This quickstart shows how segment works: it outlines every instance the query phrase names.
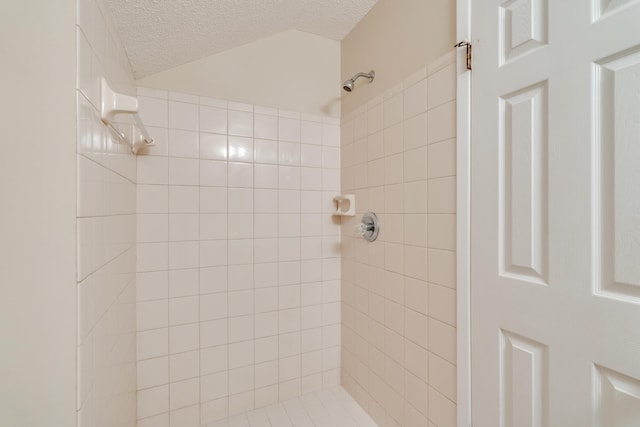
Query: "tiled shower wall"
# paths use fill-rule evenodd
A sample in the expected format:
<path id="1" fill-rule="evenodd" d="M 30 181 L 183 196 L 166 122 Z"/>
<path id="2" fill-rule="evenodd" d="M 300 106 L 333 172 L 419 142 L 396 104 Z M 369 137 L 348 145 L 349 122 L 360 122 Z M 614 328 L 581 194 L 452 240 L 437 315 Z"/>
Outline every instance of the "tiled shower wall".
<path id="1" fill-rule="evenodd" d="M 456 310 L 455 243 L 456 173 L 455 146 L 456 86 L 455 57 L 452 52 L 404 81 L 385 95 L 371 101 L 342 120 L 342 192 L 356 194 L 357 217 L 343 223 L 342 234 L 343 253 L 342 258 L 342 384 L 381 426 L 452 427 L 456 425 Z M 354 237 L 353 228 L 365 210 L 377 213 L 382 223 L 380 237 L 373 243 Z"/>
<path id="2" fill-rule="evenodd" d="M 280 401 L 339 382 L 340 340 L 340 224 L 331 217 L 332 199 L 339 190 L 339 123 L 334 119 L 182 94 L 140 88 L 141 117 L 159 145 L 138 157 L 138 262 L 137 287 L 138 425 L 142 427 L 195 427 L 234 414 Z"/>
<path id="3" fill-rule="evenodd" d="M 100 94 L 99 77 L 106 77 L 114 89 L 135 96 L 135 87 L 127 57 L 106 13 L 92 0 L 78 0 L 77 20 L 77 142 L 78 146 L 77 165 L 77 308 L 78 364 L 77 377 L 78 427 L 117 426 L 135 427 L 136 423 L 135 292 L 136 161 L 128 146 L 115 137 L 102 123 L 99 116 Z"/>

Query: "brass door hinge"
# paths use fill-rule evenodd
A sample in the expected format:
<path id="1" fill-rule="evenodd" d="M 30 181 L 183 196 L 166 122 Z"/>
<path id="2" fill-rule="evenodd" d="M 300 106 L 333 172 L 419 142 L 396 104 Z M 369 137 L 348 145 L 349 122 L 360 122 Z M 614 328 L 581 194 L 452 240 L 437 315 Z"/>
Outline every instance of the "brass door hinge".
<path id="1" fill-rule="evenodd" d="M 465 46 L 466 48 L 466 69 L 471 70 L 472 70 L 472 45 L 470 42 L 466 41 L 462 41 L 453 46 L 457 48 Z"/>

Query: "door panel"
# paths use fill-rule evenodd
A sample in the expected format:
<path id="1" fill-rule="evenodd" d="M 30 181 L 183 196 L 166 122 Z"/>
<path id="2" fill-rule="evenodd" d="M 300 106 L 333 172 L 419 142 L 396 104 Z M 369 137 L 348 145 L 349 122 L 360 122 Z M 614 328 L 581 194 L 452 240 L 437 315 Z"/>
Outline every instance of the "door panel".
<path id="1" fill-rule="evenodd" d="M 471 301 L 472 415 L 473 427 L 586 427 L 640 427 L 640 25 L 640 0 L 520 0 L 498 1 L 481 0 L 472 2 L 474 65 L 472 75 L 471 188 Z"/>

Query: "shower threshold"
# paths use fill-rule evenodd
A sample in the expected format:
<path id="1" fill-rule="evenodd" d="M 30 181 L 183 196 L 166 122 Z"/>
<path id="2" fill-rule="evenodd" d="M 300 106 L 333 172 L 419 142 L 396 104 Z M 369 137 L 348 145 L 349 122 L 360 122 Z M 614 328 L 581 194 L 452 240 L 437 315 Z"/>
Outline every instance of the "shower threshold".
<path id="1" fill-rule="evenodd" d="M 310 393 L 285 401 L 261 408 L 253 410 L 221 420 L 209 423 L 201 427 L 379 427 L 348 393 L 340 385 Z"/>

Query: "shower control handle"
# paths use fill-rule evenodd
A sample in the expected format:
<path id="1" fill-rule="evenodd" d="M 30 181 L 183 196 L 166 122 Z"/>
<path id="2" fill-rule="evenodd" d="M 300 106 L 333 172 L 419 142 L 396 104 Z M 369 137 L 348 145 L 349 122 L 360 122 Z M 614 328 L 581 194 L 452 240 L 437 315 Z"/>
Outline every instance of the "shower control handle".
<path id="1" fill-rule="evenodd" d="M 375 228 L 374 227 L 373 224 L 366 224 L 361 222 L 356 225 L 356 234 L 360 236 L 363 236 L 366 232 L 371 231 Z"/>
<path id="2" fill-rule="evenodd" d="M 377 216 L 372 212 L 367 212 L 363 214 L 362 221 L 356 225 L 356 234 L 363 237 L 367 241 L 371 242 L 375 241 L 378 236 L 379 232 L 380 226 Z"/>

